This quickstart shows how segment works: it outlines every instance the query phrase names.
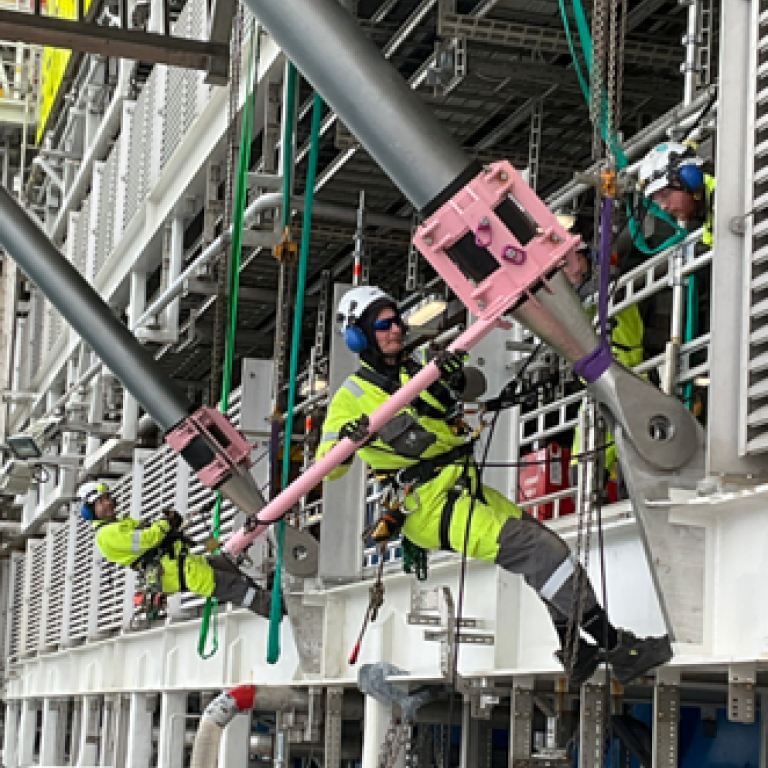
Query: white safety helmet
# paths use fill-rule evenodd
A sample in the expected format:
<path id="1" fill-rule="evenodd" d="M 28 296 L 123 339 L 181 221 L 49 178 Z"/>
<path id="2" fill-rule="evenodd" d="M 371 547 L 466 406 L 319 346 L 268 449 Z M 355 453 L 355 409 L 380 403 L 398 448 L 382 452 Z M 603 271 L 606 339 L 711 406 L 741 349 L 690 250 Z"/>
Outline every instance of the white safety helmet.
<path id="1" fill-rule="evenodd" d="M 383 299 L 390 301 L 396 307 L 396 302 L 392 297 L 377 287 L 373 286 L 359 286 L 349 291 L 343 296 L 338 305 L 336 318 L 342 334 L 349 349 L 356 353 L 362 352 L 368 345 L 368 341 L 363 330 L 356 325 L 367 309 L 376 302 Z"/>
<path id="2" fill-rule="evenodd" d="M 77 493 L 81 503 L 80 515 L 84 519 L 90 521 L 95 520 L 95 505 L 98 499 L 111 492 L 109 486 L 103 482 L 89 481 L 82 485 Z"/>
<path id="3" fill-rule="evenodd" d="M 701 167 L 703 162 L 692 146 L 675 142 L 667 142 L 658 145 L 649 152 L 641 163 L 638 175 L 638 181 L 644 195 L 649 198 L 658 191 L 668 187 L 693 194 L 700 191 L 704 185 L 704 175 Z"/>
<path id="4" fill-rule="evenodd" d="M 337 310 L 337 318 L 342 334 L 359 320 L 367 308 L 380 299 L 387 299 L 396 304 L 393 298 L 377 287 L 373 286 L 358 286 L 347 292 L 340 301 Z"/>

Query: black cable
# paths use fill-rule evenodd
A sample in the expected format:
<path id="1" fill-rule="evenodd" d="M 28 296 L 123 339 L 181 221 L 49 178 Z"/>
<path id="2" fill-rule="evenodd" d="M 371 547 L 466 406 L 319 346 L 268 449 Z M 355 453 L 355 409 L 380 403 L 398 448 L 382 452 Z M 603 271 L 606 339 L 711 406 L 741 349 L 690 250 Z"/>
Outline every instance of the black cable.
<path id="1" fill-rule="evenodd" d="M 482 493 L 482 475 L 487 463 L 488 455 L 501 411 L 496 411 L 491 419 L 489 431 L 484 447 L 482 458 L 476 469 L 476 486 L 473 490 L 470 507 L 467 518 L 463 543 L 459 585 L 459 595 L 457 609 L 454 642 L 454 649 L 453 667 L 451 677 L 451 693 L 449 705 L 448 730 L 444 748 L 443 762 L 444 768 L 449 768 L 451 736 L 453 721 L 454 702 L 456 697 L 456 683 L 462 619 L 466 572 L 468 542 L 470 537 L 472 520 L 478 496 Z M 540 341 L 513 379 L 513 381 L 521 379 L 544 345 Z"/>

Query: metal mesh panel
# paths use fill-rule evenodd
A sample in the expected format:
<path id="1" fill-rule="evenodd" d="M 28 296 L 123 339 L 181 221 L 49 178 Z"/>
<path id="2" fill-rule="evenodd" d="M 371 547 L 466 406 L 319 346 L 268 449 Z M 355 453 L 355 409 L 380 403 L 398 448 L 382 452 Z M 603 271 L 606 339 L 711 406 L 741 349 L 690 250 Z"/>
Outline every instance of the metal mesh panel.
<path id="1" fill-rule="evenodd" d="M 162 135 L 161 158 L 161 168 L 165 167 L 168 161 L 182 139 L 184 128 L 184 108 L 187 95 L 188 82 L 184 70 L 176 68 L 170 68 L 168 74 Z"/>
<path id="2" fill-rule="evenodd" d="M 11 605 L 9 607 L 9 620 L 11 624 L 11 630 L 8 651 L 8 658 L 12 660 L 19 656 L 22 631 L 22 626 L 26 561 L 26 556 L 14 554 L 12 558 L 10 586 Z"/>
<path id="3" fill-rule="evenodd" d="M 8 604 L 10 598 L 11 578 L 11 568 L 9 560 L 5 559 L 0 564 L 0 589 L 4 590 L 0 598 L 0 669 L 4 669 L 7 665 L 6 650 L 9 617 Z"/>
<path id="4" fill-rule="evenodd" d="M 84 202 L 80 211 L 75 231 L 75 237 L 73 257 L 73 264 L 81 275 L 85 275 L 86 269 L 87 250 L 88 240 L 90 208 L 90 195 Z"/>
<path id="5" fill-rule="evenodd" d="M 194 101 L 190 100 L 190 110 L 185 115 L 185 132 L 196 115 L 204 109 L 211 97 L 216 86 L 208 85 L 203 82 L 206 73 L 198 72 L 191 73 L 194 87 L 190 89 L 190 94 L 194 96 Z M 208 33 L 208 17 L 206 0 L 188 0 L 186 8 L 189 9 L 190 19 L 189 34 L 191 38 L 201 40 L 207 39 Z"/>
<path id="6" fill-rule="evenodd" d="M 88 630 L 88 617 L 92 592 L 91 587 L 94 553 L 95 548 L 93 531 L 91 525 L 78 516 L 76 520 L 77 532 L 75 549 L 72 591 L 72 600 L 69 639 L 85 638 Z"/>
<path id="7" fill-rule="evenodd" d="M 46 539 L 36 541 L 29 541 L 27 551 L 27 561 L 32 569 L 30 583 L 28 601 L 29 605 L 26 631 L 25 652 L 29 654 L 37 651 L 40 643 L 40 629 L 45 566 Z"/>
<path id="8" fill-rule="evenodd" d="M 44 642 L 45 647 L 57 647 L 61 638 L 61 624 L 63 608 L 66 569 L 62 566 L 66 563 L 69 532 L 69 525 L 62 525 L 49 535 L 53 535 L 53 566 L 51 570 L 50 588 Z"/>
<path id="9" fill-rule="evenodd" d="M 147 100 L 151 95 L 147 84 L 136 102 L 133 117 L 128 158 L 128 167 L 126 185 L 126 195 L 123 219 L 123 228 L 124 230 L 136 212 L 140 203 L 144 198 L 144 156 L 148 154 L 146 139 L 146 122 L 147 112 L 151 111 L 151 102 Z"/>
<path id="10" fill-rule="evenodd" d="M 99 597 L 97 621 L 97 628 L 99 632 L 114 629 L 119 629 L 123 623 L 123 610 L 125 598 L 126 580 L 126 568 L 104 559 L 101 564 Z M 125 475 L 112 489 L 112 495 L 115 501 L 117 514 L 121 516 L 130 512 L 132 484 L 132 475 Z"/>
<path id="11" fill-rule="evenodd" d="M 103 168 L 98 223 L 95 234 L 96 239 L 95 252 L 95 275 L 99 272 L 104 265 L 112 249 L 114 233 L 115 205 L 118 160 L 119 156 L 119 141 L 113 147 Z"/>

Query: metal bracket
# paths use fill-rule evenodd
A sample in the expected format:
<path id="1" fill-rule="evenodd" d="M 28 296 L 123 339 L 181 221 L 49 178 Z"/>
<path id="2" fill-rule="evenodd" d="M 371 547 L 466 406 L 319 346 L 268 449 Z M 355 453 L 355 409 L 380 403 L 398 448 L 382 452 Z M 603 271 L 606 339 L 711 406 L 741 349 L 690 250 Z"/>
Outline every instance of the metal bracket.
<path id="1" fill-rule="evenodd" d="M 487 678 L 470 678 L 460 677 L 457 681 L 457 689 L 470 703 L 470 714 L 473 719 L 489 720 L 494 706 L 498 704 L 501 698 L 510 695 L 510 689 L 497 687 Z"/>
<path id="2" fill-rule="evenodd" d="M 175 452 L 181 454 L 189 449 L 194 442 L 201 441 L 205 446 L 197 449 L 202 453 L 206 448 L 212 455 L 211 461 L 196 470 L 197 477 L 204 486 L 216 489 L 228 478 L 241 471 L 250 468 L 252 462 L 250 458 L 251 446 L 242 434 L 231 423 L 223 413 L 204 405 L 166 435 L 166 441 Z"/>
<path id="3" fill-rule="evenodd" d="M 654 691 L 654 712 L 652 754 L 652 765 L 661 768 L 675 768 L 678 764 L 680 704 L 680 675 L 678 670 L 671 668 L 659 668 L 656 675 L 657 681 Z"/>
<path id="4" fill-rule="evenodd" d="M 605 724 L 606 714 L 604 710 L 605 694 L 604 686 L 587 683 L 581 689 L 580 745 L 579 754 L 579 768 L 602 768 L 605 742 Z"/>
<path id="5" fill-rule="evenodd" d="M 446 697 L 445 688 L 432 686 L 418 690 L 413 693 L 408 693 L 387 680 L 391 676 L 407 675 L 406 671 L 386 662 L 362 665 L 358 673 L 358 687 L 362 693 L 386 705 L 397 704 L 400 708 L 403 722 L 414 723 L 419 708 L 428 703 Z"/>
<path id="6" fill-rule="evenodd" d="M 756 664 L 752 663 L 729 665 L 728 676 L 728 721 L 749 724 L 755 723 L 755 697 L 756 675 Z"/>
<path id="7" fill-rule="evenodd" d="M 438 627 L 436 631 L 425 630 L 424 639 L 428 641 L 437 641 L 441 643 L 441 674 L 446 678 L 452 675 L 456 642 L 480 645 L 493 645 L 495 641 L 492 634 L 457 632 L 457 624 L 455 606 L 450 588 L 446 586 L 437 587 L 429 590 L 420 590 L 414 581 L 411 587 L 411 612 L 407 614 L 407 624 Z M 462 618 L 459 629 L 482 629 L 482 620 L 468 618 Z"/>

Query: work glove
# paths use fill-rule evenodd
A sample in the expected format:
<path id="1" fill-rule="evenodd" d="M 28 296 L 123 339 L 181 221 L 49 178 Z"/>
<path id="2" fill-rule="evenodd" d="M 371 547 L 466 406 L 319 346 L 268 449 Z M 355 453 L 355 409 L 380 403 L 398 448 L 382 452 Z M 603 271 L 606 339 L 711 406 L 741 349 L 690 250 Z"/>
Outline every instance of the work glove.
<path id="1" fill-rule="evenodd" d="M 356 443 L 368 442 L 376 437 L 374 434 L 369 434 L 369 418 L 365 413 L 357 419 L 351 421 L 343 425 L 339 431 L 339 439 L 349 438 Z"/>
<path id="2" fill-rule="evenodd" d="M 167 510 L 165 514 L 170 526 L 172 531 L 178 531 L 181 527 L 184 521 L 184 519 L 181 514 L 177 511 L 173 510 Z"/>
<path id="3" fill-rule="evenodd" d="M 466 362 L 469 356 L 464 350 L 457 350 L 452 352 L 448 350 L 444 350 L 437 353 L 434 360 L 441 374 L 441 379 L 449 385 L 452 389 L 461 390 L 464 382 L 463 369 Z"/>

